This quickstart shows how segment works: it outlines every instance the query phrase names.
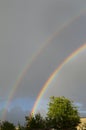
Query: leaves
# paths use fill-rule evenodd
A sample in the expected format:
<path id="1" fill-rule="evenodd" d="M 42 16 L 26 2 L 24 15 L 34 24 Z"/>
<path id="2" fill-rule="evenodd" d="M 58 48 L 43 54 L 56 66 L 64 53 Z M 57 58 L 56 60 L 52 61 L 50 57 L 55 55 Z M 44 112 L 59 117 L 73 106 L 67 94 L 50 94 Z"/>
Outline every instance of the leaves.
<path id="1" fill-rule="evenodd" d="M 27 121 L 26 125 L 28 129 L 36 128 L 34 129 L 39 128 L 44 128 L 45 124 L 44 120 L 40 113 L 34 115 L 32 114 L 27 117 L 26 118 L 26 123 Z"/>
<path id="2" fill-rule="evenodd" d="M 3 121 L 1 124 L 1 130 L 15 130 L 15 126 L 11 123 L 7 121 Z"/>
<path id="3" fill-rule="evenodd" d="M 48 105 L 48 110 L 47 117 L 50 118 L 51 121 L 52 119 L 51 123 L 52 121 L 51 126 L 53 122 L 53 127 L 57 129 L 69 128 L 71 128 L 69 127 L 74 128 L 79 124 L 80 120 L 79 114 L 77 109 L 78 108 L 74 106 L 73 101 L 70 100 L 64 97 L 50 97 L 50 101 Z"/>

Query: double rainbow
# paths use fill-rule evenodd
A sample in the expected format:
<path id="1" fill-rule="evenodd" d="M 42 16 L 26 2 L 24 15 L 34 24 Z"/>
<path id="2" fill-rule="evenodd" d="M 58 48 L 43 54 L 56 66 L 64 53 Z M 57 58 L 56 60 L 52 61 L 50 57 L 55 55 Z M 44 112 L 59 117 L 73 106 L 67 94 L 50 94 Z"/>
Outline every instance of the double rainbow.
<path id="1" fill-rule="evenodd" d="M 69 21 L 63 24 L 63 26 L 61 26 L 61 28 L 50 36 L 45 42 L 41 48 L 33 55 L 29 63 L 27 62 L 25 66 L 24 67 L 23 71 L 21 71 L 21 72 L 18 76 L 15 83 L 12 88 L 12 89 L 9 94 L 5 107 L 8 108 L 13 98 L 13 97 L 15 94 L 19 85 L 21 82 L 27 71 L 28 70 L 29 70 L 33 62 L 37 59 L 38 55 L 40 55 L 40 54 L 46 47 L 47 46 L 48 46 L 55 37 L 56 36 L 60 35 L 60 33 L 67 27 L 71 25 L 69 24 L 71 24 L 76 20 L 82 15 L 86 12 L 86 10 L 81 10 L 81 13 L 80 11 L 79 15 L 76 16 L 76 15 Z M 77 55 L 82 51 L 86 49 L 86 42 L 85 44 L 81 46 L 66 58 L 60 65 L 53 73 L 46 82 L 43 86 L 40 92 L 39 93 L 33 108 L 32 111 L 33 114 L 36 110 L 39 103 L 41 99 L 41 98 L 48 87 L 53 79 L 54 79 L 55 75 L 57 75 L 57 73 L 61 70 L 64 65 L 68 63 L 71 59 Z M 7 111 L 5 111 L 7 110 L 3 111 L 2 118 L 3 116 L 3 120 L 5 119 Z"/>

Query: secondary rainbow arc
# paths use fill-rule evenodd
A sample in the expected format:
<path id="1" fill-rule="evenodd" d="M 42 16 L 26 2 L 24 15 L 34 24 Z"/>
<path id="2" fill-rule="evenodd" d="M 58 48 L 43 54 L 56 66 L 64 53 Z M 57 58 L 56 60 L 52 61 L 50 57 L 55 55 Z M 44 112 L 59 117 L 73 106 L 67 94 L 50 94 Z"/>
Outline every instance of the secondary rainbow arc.
<path id="1" fill-rule="evenodd" d="M 30 70 L 30 68 L 32 64 L 36 59 L 41 52 L 47 47 L 45 46 L 48 46 L 52 40 L 53 40 L 55 36 L 59 35 L 61 31 L 62 32 L 67 26 L 71 26 L 69 25 L 81 16 L 80 15 L 84 14 L 86 10 L 86 9 L 82 9 L 84 10 L 81 10 L 77 16 L 76 15 L 70 20 L 62 25 L 60 29 L 52 34 L 45 42 L 43 46 L 42 46 L 38 52 L 35 52 L 37 53 L 33 55 L 30 61 L 31 62 L 28 62 L 26 63 L 24 68 L 22 72 L 19 74 L 15 83 L 12 88 L 11 92 L 9 94 L 6 105 L 5 105 L 7 109 L 9 107 L 10 103 L 11 102 L 14 95 L 15 94 L 18 87 L 23 78 L 26 73 L 29 68 Z M 6 113 L 6 110 L 2 112 L 4 113 L 2 114 L 3 120 L 5 119 L 7 111 Z"/>

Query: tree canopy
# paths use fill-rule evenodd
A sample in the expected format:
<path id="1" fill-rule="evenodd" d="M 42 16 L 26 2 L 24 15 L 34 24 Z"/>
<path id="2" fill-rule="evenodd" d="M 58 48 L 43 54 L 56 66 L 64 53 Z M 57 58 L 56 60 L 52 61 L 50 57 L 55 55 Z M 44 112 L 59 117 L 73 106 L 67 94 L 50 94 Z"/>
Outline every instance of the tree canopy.
<path id="1" fill-rule="evenodd" d="M 15 130 L 15 128 L 14 124 L 7 121 L 3 121 L 1 124 L 1 130 Z"/>
<path id="2" fill-rule="evenodd" d="M 64 97 L 54 97 L 54 96 L 50 98 L 50 103 L 49 101 L 48 108 L 47 117 L 50 123 L 48 124 L 50 124 L 52 128 L 64 130 L 65 128 L 66 130 L 69 129 L 74 130 L 76 127 L 80 122 L 80 118 L 76 105 L 75 107 L 73 101 L 70 100 Z"/>
<path id="3" fill-rule="evenodd" d="M 41 114 L 40 113 L 34 114 L 30 114 L 30 115 L 25 117 L 26 121 L 25 125 L 23 126 L 22 127 L 19 123 L 18 125 L 18 129 L 21 130 L 49 130 L 53 128 L 56 130 L 76 130 L 76 128 L 79 124 L 80 128 L 86 127 L 86 125 L 82 126 L 81 124 L 80 126 L 79 123 L 80 123 L 80 117 L 78 112 L 78 108 L 73 104 L 75 103 L 67 98 L 63 97 L 56 97 L 52 96 L 54 97 L 50 97 L 50 100 L 48 104 L 48 110 L 45 117 L 41 116 Z M 3 130 L 15 130 L 16 127 L 11 123 L 7 121 L 2 121 L 4 122 L 0 122 L 0 129 Z"/>
<path id="4" fill-rule="evenodd" d="M 40 127 L 40 129 L 44 128 L 45 124 L 44 120 L 40 113 L 38 113 L 34 115 L 32 114 L 30 115 L 25 117 L 26 119 L 26 128 L 27 130 L 30 129 L 39 129 Z"/>

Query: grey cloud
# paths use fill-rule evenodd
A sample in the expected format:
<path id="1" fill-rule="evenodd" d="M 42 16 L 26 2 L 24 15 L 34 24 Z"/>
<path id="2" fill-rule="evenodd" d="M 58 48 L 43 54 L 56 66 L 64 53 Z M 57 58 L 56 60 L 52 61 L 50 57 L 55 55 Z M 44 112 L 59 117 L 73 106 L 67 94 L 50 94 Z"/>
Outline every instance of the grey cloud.
<path id="1" fill-rule="evenodd" d="M 42 45 L 46 42 L 47 38 L 51 36 L 53 32 L 57 31 L 67 22 L 73 20 L 74 17 L 80 14 L 81 10 L 82 12 L 86 7 L 86 2 L 83 0 L 71 0 L 52 0 L 35 0 L 24 1 L 22 0 L 17 1 L 10 0 L 6 1 L 0 1 L 0 56 L 0 97 L 4 98 L 7 100 L 19 76 L 27 63 L 29 64 L 33 56 L 34 55 L 39 51 Z M 60 31 L 59 35 L 55 36 L 46 47 L 47 48 L 44 48 L 31 65 L 30 69 L 28 69 L 21 81 L 15 94 L 13 99 L 18 98 L 32 97 L 36 98 L 42 87 L 52 73 L 66 57 L 86 41 L 86 12 L 84 11 L 84 13 L 80 15 L 80 17 L 74 21 L 72 22 L 61 31 Z M 80 74 L 84 76 L 85 72 L 81 68 L 83 68 L 86 66 L 79 64 L 81 65 L 80 70 Z M 64 94 L 65 89 L 59 90 Z M 79 71 L 75 74 L 77 78 Z M 80 80 L 81 77 L 78 77 L 77 80 Z M 86 80 L 85 79 L 84 77 L 82 81 Z M 83 96 L 83 102 L 85 98 Z M 77 68 L 77 64 L 76 62 L 76 66 Z M 69 67 L 68 70 L 69 72 Z M 64 82 L 64 77 L 63 80 Z"/>
<path id="2" fill-rule="evenodd" d="M 16 97 L 18 95 L 25 96 L 23 95 L 32 96 L 37 96 L 37 95 L 40 91 L 43 85 L 52 73 L 59 65 L 62 61 L 66 58 L 81 45 L 83 45 L 85 43 L 86 39 L 84 35 L 86 32 L 86 27 L 81 24 L 80 24 L 83 20 L 85 25 L 86 21 L 86 20 L 84 16 L 82 18 L 82 16 L 77 20 L 73 22 L 71 26 L 69 26 L 62 31 L 63 32 L 59 34 L 59 36 L 57 35 L 50 43 L 40 54 L 34 62 L 31 67 L 29 71 L 28 69 L 27 72 L 25 76 L 22 80 L 20 84 L 16 93 Z M 82 57 L 80 62 L 82 62 L 82 64 L 79 63 L 81 66 L 81 67 L 78 65 L 80 68 L 76 74 L 77 76 L 79 72 L 81 73 L 85 72 L 84 70 L 81 69 L 85 69 L 85 60 L 82 59 L 86 57 L 85 56 L 83 57 Z M 77 63 L 76 61 L 76 65 L 74 64 L 76 69 L 77 67 Z M 81 34 L 80 32 L 81 30 Z M 84 38 L 84 42 L 83 40 Z M 79 80 L 78 78 L 77 80 Z M 70 70 L 70 67 L 69 68 Z M 64 81 L 64 78 L 63 79 Z"/>
<path id="3" fill-rule="evenodd" d="M 18 76 L 21 72 L 28 60 L 28 62 L 29 62 L 32 56 L 41 46 L 47 37 L 52 34 L 55 30 L 58 30 L 59 26 L 60 26 L 66 21 L 71 18 L 75 13 L 78 14 L 78 11 L 82 10 L 84 8 L 85 4 L 85 3 L 79 1 L 74 4 L 70 0 L 70 3 L 68 0 L 64 2 L 65 1 L 54 1 L 56 2 L 48 1 L 37 1 L 39 2 L 31 1 L 26 2 L 22 1 L 11 1 L 9 0 L 9 3 L 0 2 L 2 3 L 0 4 L 1 8 L 0 14 L 1 20 L 1 33 L 0 38 L 1 42 L 0 47 L 0 73 L 1 73 L 0 77 L 1 91 L 1 96 L 5 95 L 7 96 L 11 88 L 15 86 L 12 85 L 15 83 Z M 61 36 L 61 38 L 55 41 L 51 41 L 53 42 L 57 42 L 59 50 L 60 50 L 60 46 L 64 51 L 66 50 L 70 52 L 71 51 L 71 47 L 74 48 L 79 45 L 82 41 L 81 39 L 83 38 L 85 42 L 85 31 L 83 32 L 81 31 L 86 30 L 84 25 L 80 26 L 82 21 L 79 22 L 77 28 L 80 28 L 78 32 L 79 33 L 77 33 L 73 31 L 72 33 L 73 37 L 70 37 L 71 33 L 63 32 L 63 35 L 59 35 Z M 70 43 L 70 38 L 75 40 L 76 43 L 76 37 L 73 36 L 76 34 L 78 40 L 78 36 L 80 38 L 74 46 L 68 47 L 69 41 Z M 53 54 L 52 46 L 50 49 Z M 41 86 L 44 83 L 40 83 Z M 6 91 L 6 94 L 3 93 Z M 62 45 L 63 43 L 64 41 L 64 45 Z M 60 55 L 62 54 L 57 53 Z M 77 6 L 78 3 L 78 8 Z M 72 12 L 73 14 L 70 13 Z M 65 39 L 66 36 L 66 41 Z M 57 49 L 57 44 L 56 47 Z"/>
<path id="4" fill-rule="evenodd" d="M 19 123 L 23 125 L 25 124 L 25 116 L 28 116 L 29 115 L 29 111 L 23 111 L 22 108 L 17 106 L 18 107 L 15 107 L 9 111 L 7 113 L 5 121 L 6 120 L 7 120 L 15 124 L 15 125 L 19 125 L 17 124 Z"/>
<path id="5" fill-rule="evenodd" d="M 86 52 L 84 53 L 83 51 L 81 54 L 74 58 L 65 65 L 58 74 L 56 78 L 55 77 L 55 82 L 50 85 L 52 86 L 48 88 L 47 93 L 43 96 L 47 98 L 48 98 L 53 95 L 58 96 L 65 96 L 72 99 L 74 101 L 78 103 L 82 104 L 82 106 L 81 110 L 85 110 L 86 108 L 85 98 L 86 92 L 86 59 L 85 61 L 86 57 Z"/>

